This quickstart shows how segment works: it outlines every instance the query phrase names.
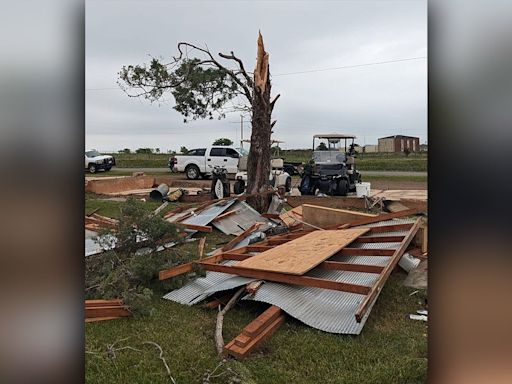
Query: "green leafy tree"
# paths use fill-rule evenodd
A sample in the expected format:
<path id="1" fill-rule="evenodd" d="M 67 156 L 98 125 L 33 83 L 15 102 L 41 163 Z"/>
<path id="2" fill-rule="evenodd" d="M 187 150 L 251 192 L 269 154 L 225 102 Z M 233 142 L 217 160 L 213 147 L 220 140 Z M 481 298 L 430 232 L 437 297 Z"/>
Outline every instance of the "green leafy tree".
<path id="1" fill-rule="evenodd" d="M 128 148 L 126 148 L 118 151 L 119 153 L 130 154 L 131 152 L 132 151 Z"/>
<path id="2" fill-rule="evenodd" d="M 328 148 L 324 142 L 321 142 L 316 148 L 316 150 L 321 151 L 327 151 L 328 149 Z"/>
<path id="3" fill-rule="evenodd" d="M 218 145 L 229 146 L 233 145 L 233 141 L 227 138 L 219 138 L 214 141 L 212 145 Z"/>
<path id="4" fill-rule="evenodd" d="M 101 231 L 97 239 L 101 246 L 111 250 L 104 253 L 86 258 L 86 271 L 85 275 L 86 287 L 86 297 L 92 299 L 99 298 L 108 299 L 121 298 L 137 313 L 144 314 L 150 311 L 149 304 L 155 288 L 154 282 L 158 277 L 159 270 L 170 267 L 173 262 L 172 258 L 165 251 L 157 252 L 157 247 L 170 242 L 181 242 L 179 232 L 181 228 L 175 224 L 167 222 L 159 215 L 153 215 L 141 201 L 130 197 L 121 208 L 121 215 L 115 228 Z M 111 249 L 114 244 L 115 248 Z"/>
<path id="5" fill-rule="evenodd" d="M 170 93 L 174 100 L 173 108 L 182 114 L 185 122 L 190 120 L 224 118 L 228 112 L 241 111 L 249 112 L 252 126 L 251 143 L 248 159 L 248 179 L 246 191 L 251 195 L 247 201 L 260 212 L 266 211 L 270 200 L 261 193 L 266 191 L 269 183 L 268 176 L 270 169 L 270 137 L 275 121 L 271 123 L 271 115 L 279 95 L 271 101 L 270 93 L 271 89 L 269 65 L 269 54 L 264 50 L 263 37 L 259 34 L 257 45 L 257 55 L 256 68 L 251 76 L 246 70 L 242 60 L 231 51 L 229 54 L 219 53 L 215 56 L 206 46 L 202 47 L 186 42 L 179 42 L 177 46 L 178 55 L 168 60 L 153 58 L 147 64 L 123 66 L 119 74 L 119 85 L 131 97 L 143 98 L 153 102 L 167 101 L 163 96 Z"/>
<path id="6" fill-rule="evenodd" d="M 150 148 L 138 148 L 135 152 L 138 154 L 149 154 L 153 153 L 153 150 Z"/>

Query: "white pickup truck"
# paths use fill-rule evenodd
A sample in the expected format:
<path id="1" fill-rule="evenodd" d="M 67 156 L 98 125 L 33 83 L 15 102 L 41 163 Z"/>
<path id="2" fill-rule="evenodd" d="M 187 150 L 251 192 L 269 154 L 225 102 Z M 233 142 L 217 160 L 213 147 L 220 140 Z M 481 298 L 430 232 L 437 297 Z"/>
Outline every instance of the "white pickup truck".
<path id="1" fill-rule="evenodd" d="M 205 178 L 210 177 L 214 166 L 221 166 L 226 168 L 228 174 L 235 175 L 238 171 L 238 163 L 240 157 L 248 155 L 248 151 L 242 148 L 236 148 L 225 146 L 211 146 L 204 148 L 198 148 L 189 150 L 186 154 L 173 156 L 169 158 L 169 167 L 172 172 L 185 172 L 188 179 L 198 179 L 200 176 Z"/>
<path id="2" fill-rule="evenodd" d="M 85 151 L 85 169 L 89 171 L 90 173 L 94 173 L 102 169 L 106 171 L 110 171 L 112 167 L 116 165 L 115 158 L 110 155 L 103 155 L 95 150 Z"/>

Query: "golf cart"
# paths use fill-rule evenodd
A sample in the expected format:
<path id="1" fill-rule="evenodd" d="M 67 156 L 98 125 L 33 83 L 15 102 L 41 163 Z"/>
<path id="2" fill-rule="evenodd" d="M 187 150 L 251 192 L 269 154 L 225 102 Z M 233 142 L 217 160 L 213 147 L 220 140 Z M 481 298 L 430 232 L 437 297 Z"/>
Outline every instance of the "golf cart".
<path id="1" fill-rule="evenodd" d="M 284 185 L 286 193 L 291 191 L 291 177 L 288 173 L 284 171 L 283 167 L 284 163 L 283 159 L 271 159 L 271 171 L 269 177 L 270 185 L 277 188 Z M 239 159 L 239 163 L 238 167 L 239 171 L 235 176 L 234 191 L 235 194 L 240 194 L 244 192 L 246 187 L 247 179 L 247 156 L 244 156 Z"/>
<path id="2" fill-rule="evenodd" d="M 314 195 L 318 192 L 326 195 L 345 196 L 356 189 L 355 184 L 361 182 L 361 175 L 355 168 L 355 159 L 354 140 L 356 137 L 352 135 L 336 134 L 319 134 L 313 136 L 313 157 L 311 161 L 305 165 L 302 173 L 299 189 L 302 195 Z M 326 140 L 319 147 L 315 146 L 315 140 L 321 141 Z"/>

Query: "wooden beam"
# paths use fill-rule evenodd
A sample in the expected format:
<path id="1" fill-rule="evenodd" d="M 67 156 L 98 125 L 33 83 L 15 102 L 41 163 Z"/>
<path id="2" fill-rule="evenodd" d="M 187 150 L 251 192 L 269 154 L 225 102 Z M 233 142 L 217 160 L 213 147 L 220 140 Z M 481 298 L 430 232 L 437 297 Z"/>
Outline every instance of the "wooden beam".
<path id="1" fill-rule="evenodd" d="M 85 307 L 85 318 L 106 317 L 126 317 L 131 316 L 131 312 L 124 306 L 104 306 L 100 307 Z"/>
<path id="2" fill-rule="evenodd" d="M 261 252 L 274 248 L 273 246 L 265 245 L 248 245 L 245 249 L 249 252 Z"/>
<path id="3" fill-rule="evenodd" d="M 396 242 L 400 243 L 404 238 L 404 236 L 363 236 L 358 238 L 353 242 L 358 243 L 381 243 Z"/>
<path id="4" fill-rule="evenodd" d="M 268 337 L 278 328 L 285 322 L 285 315 L 280 315 L 266 328 L 259 334 L 253 338 L 249 341 L 239 340 L 237 343 L 236 339 L 233 340 L 225 346 L 224 351 L 229 354 L 238 358 L 244 358 L 260 345 L 262 341 Z M 240 347 L 238 343 L 246 343 L 244 347 Z"/>
<path id="5" fill-rule="evenodd" d="M 360 322 L 368 310 L 370 306 L 374 301 L 394 268 L 413 239 L 417 232 L 421 224 L 421 218 L 418 218 L 407 235 L 402 242 L 399 248 L 395 250 L 393 255 L 390 261 L 383 270 L 375 284 L 372 286 L 370 291 L 360 305 L 355 316 L 357 322 Z"/>
<path id="6" fill-rule="evenodd" d="M 345 256 L 392 256 L 396 250 L 392 249 L 373 249 L 351 248 L 343 248 L 338 254 L 338 255 Z"/>
<path id="7" fill-rule="evenodd" d="M 99 299 L 101 300 L 85 300 L 85 306 L 88 307 L 115 306 L 120 306 L 124 305 L 123 300 L 121 299 L 103 300 Z"/>
<path id="8" fill-rule="evenodd" d="M 244 277 L 252 278 L 289 284 L 314 287 L 342 291 L 356 293 L 366 295 L 370 291 L 370 287 L 361 285 L 340 282 L 322 279 L 313 277 L 292 275 L 274 272 L 264 271 L 238 267 L 221 265 L 202 262 L 200 265 L 206 270 L 236 275 Z"/>
<path id="9" fill-rule="evenodd" d="M 225 212 L 216 217 L 213 221 L 219 221 L 226 217 L 230 216 L 239 212 L 240 210 L 241 209 L 236 209 L 234 210 L 230 210 L 232 211 Z"/>
<path id="10" fill-rule="evenodd" d="M 385 214 L 370 218 L 367 218 L 350 222 L 336 228 L 341 229 L 349 228 L 355 226 L 365 225 L 389 220 L 397 218 L 405 217 L 420 214 L 424 211 L 420 209 L 410 209 L 408 210 Z"/>
<path id="11" fill-rule="evenodd" d="M 186 228 L 192 230 L 203 232 L 212 232 L 212 227 L 210 226 L 205 226 L 192 224 L 184 223 L 179 223 L 182 225 Z"/>
<path id="12" fill-rule="evenodd" d="M 248 228 L 241 234 L 236 237 L 226 244 L 221 248 L 222 251 L 226 251 L 230 250 L 240 242 L 257 230 L 259 227 L 260 223 L 256 222 Z"/>
<path id="13" fill-rule="evenodd" d="M 409 230 L 413 225 L 413 223 L 408 223 L 404 224 L 397 224 L 381 226 L 374 227 L 370 227 L 369 235 L 370 234 L 388 232 L 400 231 Z"/>
<path id="14" fill-rule="evenodd" d="M 318 266 L 319 268 L 331 270 L 338 270 L 358 272 L 371 273 L 375 273 L 380 274 L 384 268 L 383 266 L 369 265 L 357 264 L 341 262 L 331 261 L 325 261 Z"/>
<path id="15" fill-rule="evenodd" d="M 241 261 L 246 259 L 252 256 L 253 255 L 245 254 L 244 254 L 227 252 L 222 254 L 221 255 L 224 260 L 234 260 Z"/>
<path id="16" fill-rule="evenodd" d="M 191 272 L 192 272 L 195 262 L 190 262 L 183 264 L 179 265 L 166 270 L 159 271 L 159 280 L 163 280 Z M 222 254 L 217 254 L 212 256 L 202 259 L 203 262 L 212 262 L 214 263 L 222 260 Z"/>

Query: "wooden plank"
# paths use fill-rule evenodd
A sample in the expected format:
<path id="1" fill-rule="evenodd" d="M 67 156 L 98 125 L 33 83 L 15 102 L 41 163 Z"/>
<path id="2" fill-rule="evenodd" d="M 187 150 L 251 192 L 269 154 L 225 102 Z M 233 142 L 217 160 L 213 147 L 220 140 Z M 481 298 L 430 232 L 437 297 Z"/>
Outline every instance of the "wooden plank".
<path id="1" fill-rule="evenodd" d="M 365 203 L 364 199 L 359 198 L 355 197 L 344 197 L 334 196 L 327 198 L 323 197 L 309 196 L 287 196 L 286 200 L 288 205 L 292 207 L 297 207 L 303 204 L 308 204 L 332 208 L 341 209 L 347 208 L 358 209 L 366 209 Z"/>
<path id="2" fill-rule="evenodd" d="M 242 330 L 242 334 L 243 334 L 251 338 L 255 337 L 259 334 L 267 327 L 279 316 L 282 314 L 282 310 L 278 306 L 272 305 L 261 314 L 254 320 L 250 323 Z"/>
<path id="3" fill-rule="evenodd" d="M 413 225 L 413 223 L 408 223 L 404 224 L 397 224 L 383 226 L 371 227 L 370 228 L 369 234 L 399 231 L 410 230 L 410 229 Z"/>
<path id="4" fill-rule="evenodd" d="M 353 242 L 358 243 L 381 243 L 396 242 L 400 243 L 404 238 L 404 236 L 363 236 L 358 238 Z"/>
<path id="5" fill-rule="evenodd" d="M 266 245 L 248 245 L 245 249 L 249 252 L 261 252 L 269 250 L 275 248 L 274 246 Z"/>
<path id="6" fill-rule="evenodd" d="M 347 210 L 331 208 L 307 204 L 303 204 L 302 207 L 303 217 L 303 221 L 318 227 L 327 228 L 333 225 L 338 225 L 362 219 L 373 218 L 378 215 L 370 214 Z"/>
<path id="7" fill-rule="evenodd" d="M 325 261 L 318 266 L 319 268 L 331 270 L 338 270 L 359 272 L 370 273 L 375 273 L 380 274 L 384 268 L 383 266 L 369 265 L 357 264 L 341 262 L 329 261 Z"/>
<path id="8" fill-rule="evenodd" d="M 185 228 L 202 232 L 212 232 L 212 227 L 210 226 L 206 226 L 191 224 L 181 222 L 180 224 L 184 226 Z"/>
<path id="9" fill-rule="evenodd" d="M 110 320 L 122 318 L 118 316 L 104 316 L 106 317 L 101 317 L 85 318 L 85 323 L 95 322 L 100 321 Z"/>
<path id="10" fill-rule="evenodd" d="M 409 209 L 409 210 L 392 213 L 379 215 L 373 218 L 368 218 L 354 221 L 350 222 L 338 227 L 338 229 L 350 228 L 350 227 L 370 224 L 378 222 L 390 220 L 396 218 L 400 218 L 415 215 L 422 213 L 422 209 Z"/>
<path id="11" fill-rule="evenodd" d="M 247 346 L 251 340 L 251 338 L 250 337 L 243 334 L 239 334 L 234 340 L 235 340 L 235 345 L 242 348 Z"/>
<path id="12" fill-rule="evenodd" d="M 233 260 L 242 261 L 248 258 L 252 257 L 252 255 L 248 254 L 244 254 L 227 252 L 222 254 L 222 258 L 225 260 Z"/>
<path id="13" fill-rule="evenodd" d="M 306 276 L 300 276 L 252 269 L 207 263 L 204 262 L 199 264 L 206 270 L 231 274 L 246 277 L 295 285 L 306 286 L 328 289 L 356 293 L 365 295 L 370 291 L 370 287 L 355 284 L 339 282 Z"/>
<path id="14" fill-rule="evenodd" d="M 183 264 L 179 265 L 166 270 L 159 271 L 159 280 L 163 280 L 194 271 L 193 270 L 194 262 L 190 262 Z M 212 262 L 214 263 L 222 260 L 222 254 L 218 254 L 202 259 L 203 262 Z"/>
<path id="15" fill-rule="evenodd" d="M 222 251 L 226 251 L 230 250 L 237 244 L 244 239 L 250 235 L 258 229 L 260 225 L 261 224 L 257 222 L 252 225 L 248 228 L 241 234 L 233 239 L 222 247 L 221 249 Z"/>
<path id="16" fill-rule="evenodd" d="M 120 306 L 124 305 L 122 299 L 116 299 L 106 300 L 100 299 L 96 299 L 94 300 L 85 300 L 85 306 L 88 307 L 115 306 Z"/>
<path id="17" fill-rule="evenodd" d="M 126 317 L 131 316 L 131 312 L 126 307 L 122 306 L 112 306 L 108 307 L 85 307 L 85 318 L 104 317 L 109 317 L 113 316 L 118 317 Z"/>
<path id="18" fill-rule="evenodd" d="M 393 255 L 390 261 L 383 270 L 375 284 L 371 287 L 371 291 L 367 295 L 359 306 L 355 316 L 357 322 L 360 322 L 366 313 L 385 283 L 392 271 L 415 236 L 421 224 L 421 218 L 418 218 L 408 234 L 402 242 L 399 248 L 395 250 Z"/>
<path id="19" fill-rule="evenodd" d="M 392 256 L 394 253 L 394 249 L 372 249 L 352 248 L 343 248 L 339 253 L 339 255 L 344 256 Z"/>
<path id="20" fill-rule="evenodd" d="M 250 341 L 246 346 L 242 348 L 238 346 L 233 342 L 233 344 L 228 344 L 225 348 L 225 352 L 229 353 L 229 354 L 238 358 L 244 358 L 259 346 L 263 340 L 264 340 L 268 337 L 277 329 L 283 324 L 285 320 L 285 316 L 281 315 L 272 323 L 261 333 Z"/>
<path id="21" fill-rule="evenodd" d="M 355 240 L 355 239 L 370 230 L 367 228 L 353 228 L 353 229 L 341 231 L 337 230 L 325 231 L 317 231 L 311 232 L 299 238 L 265 251 L 259 254 L 237 264 L 236 267 L 298 275 L 302 275 L 330 257 Z"/>
<path id="22" fill-rule="evenodd" d="M 239 209 L 233 209 L 235 210 L 230 210 L 232 211 L 225 212 L 216 217 L 213 221 L 219 221 L 226 217 L 230 216 L 239 212 L 241 210 Z"/>

